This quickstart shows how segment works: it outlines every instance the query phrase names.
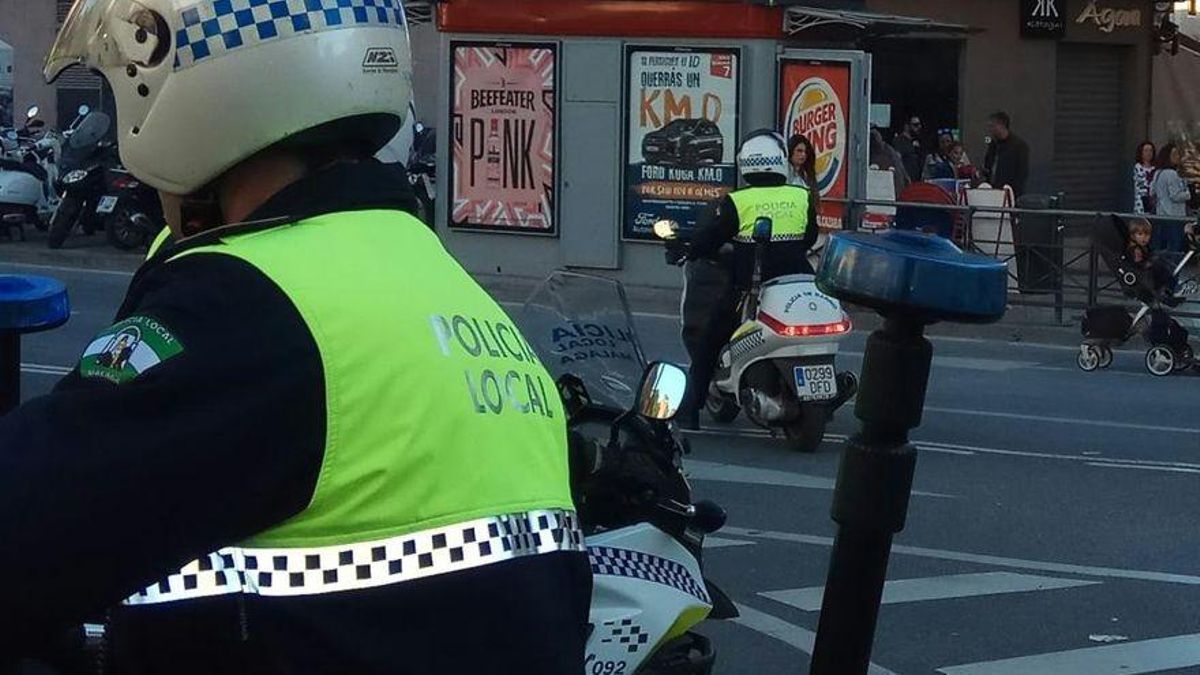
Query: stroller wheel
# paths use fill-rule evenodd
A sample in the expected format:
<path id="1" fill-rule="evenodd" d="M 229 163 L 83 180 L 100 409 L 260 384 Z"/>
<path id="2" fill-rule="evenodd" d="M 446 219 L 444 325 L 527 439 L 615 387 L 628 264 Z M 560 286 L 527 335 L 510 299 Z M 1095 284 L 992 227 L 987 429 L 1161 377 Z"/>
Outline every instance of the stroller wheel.
<path id="1" fill-rule="evenodd" d="M 1149 349 L 1146 354 L 1146 366 L 1150 373 L 1156 376 L 1166 376 L 1171 374 L 1175 368 L 1177 360 L 1174 353 L 1169 347 L 1162 345 L 1158 345 Z"/>
<path id="2" fill-rule="evenodd" d="M 1104 346 L 1099 348 L 1100 353 L 1099 362 L 1099 368 L 1106 369 L 1112 365 L 1114 360 L 1114 352 L 1110 347 Z"/>
<path id="3" fill-rule="evenodd" d="M 1080 351 L 1077 357 L 1077 364 L 1080 369 L 1086 372 L 1091 372 L 1100 367 L 1101 359 L 1100 351 L 1094 346 L 1085 344 L 1080 346 Z"/>

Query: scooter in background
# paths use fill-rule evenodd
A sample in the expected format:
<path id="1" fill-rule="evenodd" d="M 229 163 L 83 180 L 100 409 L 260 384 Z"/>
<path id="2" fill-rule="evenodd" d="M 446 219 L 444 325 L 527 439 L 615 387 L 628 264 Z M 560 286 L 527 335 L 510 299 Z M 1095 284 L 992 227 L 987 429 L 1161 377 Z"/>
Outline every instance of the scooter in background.
<path id="1" fill-rule="evenodd" d="M 59 200 L 55 186 L 58 176 L 58 164 L 62 149 L 62 136 L 53 130 L 46 130 L 44 122 L 38 116 L 40 111 L 38 106 L 31 106 L 26 114 L 26 122 L 23 128 L 6 130 L 0 140 L 0 147 L 4 151 L 0 155 L 0 216 L 7 230 L 15 227 L 23 240 L 24 236 L 23 224 L 31 224 L 44 231 Z"/>
<path id="2" fill-rule="evenodd" d="M 771 220 L 763 217 L 756 222 L 754 237 L 756 252 L 752 282 L 741 304 L 741 324 L 722 351 L 704 406 L 717 423 L 730 423 L 744 410 L 749 420 L 762 428 L 781 432 L 792 447 L 801 452 L 815 452 L 820 445 L 833 413 L 857 393 L 857 377 L 850 371 L 837 372 L 836 365 L 840 342 L 853 330 L 850 318 L 837 300 L 819 291 L 811 274 L 789 275 L 762 282 L 762 272 L 765 249 L 770 243 Z M 662 240 L 683 242 L 682 256 L 669 256 L 669 261 L 679 265 L 687 259 L 687 242 L 681 239 L 678 222 L 658 221 L 653 231 Z"/>

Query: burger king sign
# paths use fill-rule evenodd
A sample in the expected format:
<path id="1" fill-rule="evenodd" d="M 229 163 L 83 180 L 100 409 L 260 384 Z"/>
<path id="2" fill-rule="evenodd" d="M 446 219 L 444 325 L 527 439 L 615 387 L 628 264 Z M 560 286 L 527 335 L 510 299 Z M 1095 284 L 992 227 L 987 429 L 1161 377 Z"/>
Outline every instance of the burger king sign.
<path id="1" fill-rule="evenodd" d="M 809 139 L 815 151 L 815 168 L 818 187 L 822 195 L 828 195 L 842 176 L 846 158 L 847 136 L 847 118 L 842 99 L 827 79 L 815 75 L 805 80 L 795 89 L 787 108 L 785 127 L 788 137 L 797 134 L 803 135 Z"/>

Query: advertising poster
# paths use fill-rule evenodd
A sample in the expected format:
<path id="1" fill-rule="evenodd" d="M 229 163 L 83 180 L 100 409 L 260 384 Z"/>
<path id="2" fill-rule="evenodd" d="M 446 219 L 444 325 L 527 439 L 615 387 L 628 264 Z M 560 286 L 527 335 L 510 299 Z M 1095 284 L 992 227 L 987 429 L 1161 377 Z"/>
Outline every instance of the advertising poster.
<path id="1" fill-rule="evenodd" d="M 737 187 L 736 153 L 739 140 L 738 112 L 740 49 L 662 48 L 627 46 L 626 51 L 626 117 L 624 127 L 625 166 L 624 181 L 623 238 L 635 240 L 653 240 L 652 225 L 659 219 L 673 219 L 686 228 L 694 227 L 705 208 Z"/>
<path id="2" fill-rule="evenodd" d="M 842 229 L 844 216 L 844 204 L 827 201 L 831 199 L 844 199 L 847 195 L 848 177 L 851 63 L 847 62 L 823 62 L 783 60 L 780 67 L 780 122 L 785 138 L 800 133 L 810 139 L 816 155 L 816 178 L 822 199 L 818 218 L 821 229 Z"/>
<path id="3" fill-rule="evenodd" d="M 552 235 L 557 231 L 555 204 L 557 133 L 556 105 L 557 46 L 553 44 L 453 42 L 451 48 L 453 63 L 451 121 L 452 139 L 450 227 L 456 228 Z"/>

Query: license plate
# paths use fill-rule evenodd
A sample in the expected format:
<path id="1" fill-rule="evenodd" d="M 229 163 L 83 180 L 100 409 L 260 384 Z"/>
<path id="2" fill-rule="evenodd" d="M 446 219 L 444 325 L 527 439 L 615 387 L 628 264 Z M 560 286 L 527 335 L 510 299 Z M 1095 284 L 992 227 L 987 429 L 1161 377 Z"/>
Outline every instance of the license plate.
<path id="1" fill-rule="evenodd" d="M 118 197 L 114 196 L 105 196 L 100 201 L 96 209 L 96 213 L 101 214 L 111 214 L 116 208 L 118 201 Z"/>
<path id="2" fill-rule="evenodd" d="M 794 373 L 799 401 L 821 401 L 835 398 L 838 394 L 838 389 L 835 369 L 832 362 L 803 365 L 794 367 Z"/>

